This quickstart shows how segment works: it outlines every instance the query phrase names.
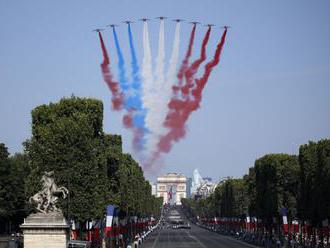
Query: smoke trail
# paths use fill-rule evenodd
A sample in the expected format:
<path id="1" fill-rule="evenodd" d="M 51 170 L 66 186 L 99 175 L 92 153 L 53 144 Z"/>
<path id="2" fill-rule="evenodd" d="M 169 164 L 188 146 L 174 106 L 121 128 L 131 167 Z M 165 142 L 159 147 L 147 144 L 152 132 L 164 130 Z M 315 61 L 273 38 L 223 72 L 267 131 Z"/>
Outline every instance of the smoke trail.
<path id="1" fill-rule="evenodd" d="M 194 75 L 196 74 L 199 67 L 205 60 L 206 58 L 206 47 L 209 40 L 210 35 L 211 31 L 211 27 L 209 27 L 204 37 L 202 44 L 200 57 L 192 63 L 190 67 L 185 71 L 185 74 L 186 82 L 182 89 L 182 93 L 184 97 L 187 97 L 189 94 L 190 89 L 193 87 L 194 79 Z"/>
<path id="2" fill-rule="evenodd" d="M 180 36 L 180 22 L 177 22 L 175 30 L 172 52 L 169 62 L 169 68 L 167 74 L 165 83 L 163 84 L 162 93 L 163 99 L 163 103 L 160 107 L 166 107 L 162 109 L 163 111 L 162 113 L 163 115 L 161 119 L 163 121 L 166 114 L 167 113 L 163 112 L 168 110 L 167 109 L 167 105 L 169 102 L 172 95 L 172 92 L 171 87 L 174 83 L 176 78 L 177 66 L 179 56 Z M 193 38 L 190 41 L 189 47 L 190 51 L 188 55 L 186 55 L 187 64 L 191 53 Z M 194 25 L 193 32 L 193 36 L 191 37 L 194 37 L 195 30 L 195 26 Z M 182 68 L 179 69 L 182 70 Z"/>
<path id="3" fill-rule="evenodd" d="M 134 45 L 132 32 L 130 24 L 128 22 L 128 31 L 131 60 L 132 71 L 131 72 L 132 81 L 131 86 L 132 88 L 130 94 L 127 95 L 126 101 L 127 107 L 129 111 L 123 118 L 123 122 L 125 127 L 133 129 L 133 147 L 136 152 L 142 150 L 144 141 L 143 140 L 144 133 L 147 131 L 145 127 L 145 112 L 142 105 L 141 96 L 141 81 L 139 73 L 139 67 L 137 59 Z"/>
<path id="4" fill-rule="evenodd" d="M 195 37 L 196 29 L 196 24 L 194 24 L 190 34 L 189 42 L 187 51 L 183 61 L 182 62 L 177 75 L 178 79 L 178 83 L 172 87 L 173 93 L 173 97 L 172 101 L 177 98 L 177 94 L 181 88 L 184 75 L 188 67 L 189 60 L 191 56 Z M 151 166 L 158 160 L 162 151 L 163 150 L 158 147 L 160 142 L 165 143 L 161 141 L 167 135 L 163 133 L 158 144 L 157 149 L 154 153 L 151 153 L 151 158 L 150 156 L 149 160 L 144 163 L 144 167 L 149 171 L 153 169 Z M 169 109 L 168 111 L 167 117 L 167 119 L 171 112 L 172 113 L 173 109 Z M 171 58 L 172 57 L 174 53 L 174 45 Z M 166 120 L 164 120 L 163 127 L 165 127 L 165 124 L 164 124 Z M 180 28 L 177 25 L 176 30 Z M 168 107 L 172 106 L 169 103 Z M 179 42 L 179 37 L 178 40 Z"/>
<path id="5" fill-rule="evenodd" d="M 211 73 L 213 68 L 219 63 L 222 50 L 225 40 L 227 32 L 227 28 L 222 35 L 220 42 L 218 43 L 216 51 L 212 60 L 205 65 L 205 70 L 201 78 L 194 80 L 196 84 L 196 88 L 192 91 L 193 99 L 186 99 L 182 100 L 178 99 L 172 99 L 169 105 L 170 109 L 171 109 L 168 114 L 164 125 L 170 129 L 166 135 L 162 136 L 158 144 L 158 151 L 154 156 L 159 156 L 160 152 L 164 153 L 168 153 L 171 149 L 174 142 L 179 140 L 184 137 L 186 132 L 185 127 L 187 121 L 192 112 L 197 110 L 199 108 L 203 90 Z"/>
<path id="6" fill-rule="evenodd" d="M 120 91 L 118 84 L 118 82 L 114 81 L 109 67 L 110 63 L 110 60 L 105 46 L 101 32 L 98 32 L 102 51 L 103 57 L 103 61 L 101 65 L 101 69 L 104 81 L 106 82 L 109 88 L 112 93 L 112 99 L 111 97 L 112 103 L 112 108 L 115 110 L 121 110 L 123 101 L 123 97 Z"/>
<path id="7" fill-rule="evenodd" d="M 176 92 L 177 91 L 174 87 L 174 96 L 171 100 L 168 105 L 169 110 L 164 123 L 163 124 L 168 130 L 167 134 L 161 137 L 157 148 L 164 152 L 169 152 L 171 148 L 173 141 L 177 141 L 181 138 L 185 136 L 186 131 L 185 126 L 188 117 L 186 115 L 191 103 L 190 95 L 190 91 L 193 86 L 194 80 L 194 75 L 196 74 L 199 67 L 206 59 L 206 47 L 209 40 L 210 35 L 211 31 L 211 27 L 209 27 L 203 38 L 200 55 L 201 56 L 197 59 L 188 67 L 188 62 L 192 52 L 192 44 L 194 36 L 196 26 L 194 25 L 191 36 L 190 42 L 186 56 L 183 62 L 178 75 L 179 84 L 182 84 L 183 76 L 185 76 L 185 83 L 182 87 L 178 86 L 181 90 L 182 98 L 178 98 Z"/>
<path id="8" fill-rule="evenodd" d="M 144 130 L 145 128 L 145 120 L 144 122 L 145 114 L 143 108 L 141 97 L 142 92 L 141 91 L 141 85 L 142 85 L 140 76 L 139 67 L 136 55 L 133 39 L 133 37 L 130 24 L 128 24 L 129 43 L 132 62 L 131 63 L 132 67 L 132 71 L 131 73 L 133 82 L 132 83 L 133 92 L 132 93 L 127 99 L 127 103 L 130 109 L 134 109 L 135 113 L 133 117 L 133 124 L 137 127 Z"/>
<path id="9" fill-rule="evenodd" d="M 165 80 L 164 65 L 165 67 L 165 24 L 164 20 L 160 20 L 159 36 L 158 49 L 158 54 L 156 59 L 155 80 L 153 88 L 153 102 L 148 111 L 146 118 L 146 126 L 150 132 L 146 134 L 146 150 L 149 152 L 153 152 L 157 145 L 158 140 L 160 136 L 160 133 L 163 128 L 162 126 L 163 118 L 166 116 L 161 114 L 162 108 L 166 108 L 166 104 L 163 100 L 164 92 L 163 92 Z"/>
<path id="10" fill-rule="evenodd" d="M 115 27 L 112 27 L 113 34 L 114 38 L 115 45 L 118 58 L 118 63 L 119 79 L 120 85 L 123 92 L 124 96 L 126 95 L 126 91 L 128 90 L 128 86 L 126 77 L 125 64 L 124 58 L 120 47 L 118 37 L 116 32 Z M 126 110 L 127 108 L 126 103 L 124 100 L 124 106 Z"/>
<path id="11" fill-rule="evenodd" d="M 160 89 L 161 85 L 164 83 L 165 79 L 164 69 L 165 55 L 165 33 L 164 20 L 161 20 L 160 22 L 159 35 L 158 50 L 158 54 L 156 60 L 156 68 L 155 89 L 156 91 Z"/>
<path id="12" fill-rule="evenodd" d="M 143 80 L 142 89 L 143 94 L 142 98 L 143 108 L 145 111 L 146 115 L 150 114 L 150 110 L 151 112 L 154 105 L 154 99 L 155 97 L 153 93 L 154 93 L 153 85 L 154 81 L 152 71 L 152 64 L 151 51 L 150 44 L 148 27 L 148 23 L 144 21 L 143 30 L 143 48 L 144 52 L 142 66 L 142 76 Z M 147 125 L 147 121 L 145 117 L 145 125 L 148 130 L 148 134 L 149 132 L 149 126 Z"/>
<path id="13" fill-rule="evenodd" d="M 163 125 L 166 115 L 168 111 L 168 104 L 172 95 L 172 86 L 176 80 L 177 63 L 179 56 L 180 34 L 180 24 L 181 23 L 177 22 L 174 35 L 172 51 L 171 56 L 169 61 L 169 65 L 165 80 L 162 84 L 158 85 L 157 103 L 155 106 L 155 112 L 154 125 L 155 129 L 154 130 L 154 135 L 150 138 L 154 139 L 150 142 L 153 146 L 154 150 L 157 145 L 157 143 L 160 137 L 166 133 L 167 131 Z M 161 48 L 164 49 L 164 46 Z"/>
<path id="14" fill-rule="evenodd" d="M 173 86 L 173 89 L 174 93 L 178 93 L 177 92 L 180 88 L 182 85 L 183 78 L 186 71 L 188 67 L 189 60 L 191 56 L 192 52 L 192 49 L 194 41 L 196 29 L 196 24 L 194 24 L 190 35 L 188 49 L 185 56 L 184 60 L 183 60 L 178 73 L 177 75 L 178 79 L 178 84 L 177 86 Z"/>
<path id="15" fill-rule="evenodd" d="M 216 51 L 213 58 L 210 62 L 205 65 L 205 69 L 204 73 L 201 78 L 197 79 L 196 80 L 196 87 L 192 92 L 192 94 L 195 98 L 194 110 L 198 109 L 201 101 L 202 96 L 202 92 L 214 67 L 219 63 L 222 50 L 223 46 L 224 45 L 227 32 L 227 28 L 226 27 L 221 39 L 222 40 L 218 43 Z"/>
<path id="16" fill-rule="evenodd" d="M 143 95 L 142 99 L 143 101 L 143 105 L 145 109 L 149 109 L 152 104 L 152 97 L 153 99 L 152 92 L 153 81 L 152 66 L 151 51 L 149 37 L 148 26 L 147 22 L 144 22 L 143 29 L 143 45 L 144 53 L 142 67 L 142 75 L 144 82 L 142 89 L 143 91 Z"/>

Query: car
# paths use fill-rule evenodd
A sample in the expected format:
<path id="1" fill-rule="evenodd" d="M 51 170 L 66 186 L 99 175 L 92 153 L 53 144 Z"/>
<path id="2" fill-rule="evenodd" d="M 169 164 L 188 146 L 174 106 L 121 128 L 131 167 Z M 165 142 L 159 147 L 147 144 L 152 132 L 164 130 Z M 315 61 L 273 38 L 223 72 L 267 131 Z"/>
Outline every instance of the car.
<path id="1" fill-rule="evenodd" d="M 177 228 L 186 229 L 191 229 L 191 227 L 189 223 L 185 223 L 178 226 L 180 227 Z"/>
<path id="2" fill-rule="evenodd" d="M 70 240 L 68 243 L 68 244 L 67 248 L 91 248 L 91 242 L 89 241 L 74 240 Z"/>

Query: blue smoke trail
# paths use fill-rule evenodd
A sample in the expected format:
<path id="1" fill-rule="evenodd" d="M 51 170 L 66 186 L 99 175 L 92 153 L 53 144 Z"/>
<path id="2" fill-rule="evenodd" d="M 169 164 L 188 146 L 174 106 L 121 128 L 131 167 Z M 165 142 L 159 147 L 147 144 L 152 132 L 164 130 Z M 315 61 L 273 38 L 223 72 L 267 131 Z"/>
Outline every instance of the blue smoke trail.
<path id="1" fill-rule="evenodd" d="M 132 62 L 131 61 L 132 69 L 132 80 L 133 80 L 132 84 L 133 94 L 128 98 L 127 99 L 126 103 L 128 107 L 136 110 L 136 111 L 133 117 L 133 124 L 138 128 L 146 132 L 147 130 L 145 126 L 145 120 L 146 112 L 144 108 L 143 110 L 142 97 L 141 80 L 140 76 L 139 67 L 137 59 L 134 45 L 132 32 L 130 24 L 128 24 L 128 30 L 129 40 L 130 50 Z"/>
<path id="2" fill-rule="evenodd" d="M 120 47 L 118 37 L 115 29 L 113 26 L 113 32 L 116 49 L 118 57 L 118 61 L 119 77 L 120 86 L 124 94 L 124 96 L 128 95 L 126 94 L 129 88 L 129 86 L 127 82 L 127 79 L 125 75 L 126 74 L 125 69 L 125 63 L 123 55 Z M 126 105 L 124 100 L 124 108 L 127 109 L 125 105 Z"/>

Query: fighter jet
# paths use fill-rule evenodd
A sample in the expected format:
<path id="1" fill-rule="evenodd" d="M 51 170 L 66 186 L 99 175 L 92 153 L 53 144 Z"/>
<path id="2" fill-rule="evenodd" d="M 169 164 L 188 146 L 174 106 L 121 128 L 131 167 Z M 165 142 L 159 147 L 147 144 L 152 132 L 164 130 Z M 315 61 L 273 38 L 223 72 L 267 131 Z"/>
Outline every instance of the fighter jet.
<path id="1" fill-rule="evenodd" d="M 190 23 L 195 25 L 200 24 L 202 23 L 195 21 L 191 22 Z"/>
<path id="2" fill-rule="evenodd" d="M 206 24 L 205 26 L 209 27 L 216 26 L 214 24 Z"/>
<path id="3" fill-rule="evenodd" d="M 100 32 L 104 30 L 105 29 L 94 29 L 96 30 L 92 30 L 92 32 Z"/>
<path id="4" fill-rule="evenodd" d="M 145 22 L 151 20 L 147 18 L 142 18 L 138 20 Z"/>
<path id="5" fill-rule="evenodd" d="M 130 24 L 131 23 L 135 23 L 133 21 L 127 20 L 128 21 L 123 21 L 123 23 Z"/>
<path id="6" fill-rule="evenodd" d="M 185 20 L 181 19 L 173 19 L 173 21 L 177 22 L 181 22 Z"/>
<path id="7" fill-rule="evenodd" d="M 231 28 L 231 26 L 225 26 L 227 25 L 220 27 L 226 29 Z"/>
<path id="8" fill-rule="evenodd" d="M 111 24 L 107 25 L 107 27 L 111 27 L 114 28 L 119 26 L 116 24 Z"/>
<path id="9" fill-rule="evenodd" d="M 156 17 L 156 19 L 158 19 L 163 20 L 168 18 L 164 16 L 159 16 L 161 17 Z"/>

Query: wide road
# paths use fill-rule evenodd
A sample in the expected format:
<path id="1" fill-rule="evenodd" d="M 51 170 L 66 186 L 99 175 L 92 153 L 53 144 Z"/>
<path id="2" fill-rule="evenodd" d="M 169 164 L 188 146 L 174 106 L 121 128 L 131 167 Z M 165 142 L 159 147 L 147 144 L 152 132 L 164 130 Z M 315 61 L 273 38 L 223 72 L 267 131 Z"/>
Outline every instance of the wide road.
<path id="1" fill-rule="evenodd" d="M 234 248 L 257 247 L 232 238 L 221 235 L 207 230 L 199 227 L 195 225 L 191 225 L 191 229 L 162 229 L 155 231 L 148 236 L 142 246 L 142 248 L 185 248 L 204 248 L 209 247 L 230 248 Z"/>
<path id="2" fill-rule="evenodd" d="M 186 224 L 189 222 L 185 217 L 180 208 L 173 208 L 173 207 L 166 212 L 163 224 L 164 227 L 154 231 L 147 237 L 145 241 L 142 245 L 142 248 L 198 248 L 214 247 L 225 248 L 246 248 L 257 247 L 252 245 L 251 245 L 235 239 L 231 237 L 221 235 L 217 233 L 207 230 L 196 225 L 190 223 L 191 229 L 172 229 L 173 223 L 179 220 Z"/>

